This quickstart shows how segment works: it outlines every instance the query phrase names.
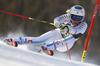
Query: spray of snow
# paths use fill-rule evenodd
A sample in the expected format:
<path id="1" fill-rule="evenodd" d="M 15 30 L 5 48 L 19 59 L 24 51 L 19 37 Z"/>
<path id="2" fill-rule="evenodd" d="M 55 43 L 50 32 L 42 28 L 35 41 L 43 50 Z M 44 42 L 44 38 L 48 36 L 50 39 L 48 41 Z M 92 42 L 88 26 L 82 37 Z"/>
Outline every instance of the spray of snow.
<path id="1" fill-rule="evenodd" d="M 71 66 L 97 66 L 95 65 L 86 63 L 82 63 L 77 61 L 71 61 L 73 60 L 69 61 L 71 60 L 66 60 L 55 57 L 50 56 L 41 54 L 36 52 L 27 50 L 28 51 L 25 50 L 10 46 L 6 45 L 4 42 L 0 41 L 0 66 L 14 66 L 12 65 L 17 66 L 68 66 L 66 65 Z"/>
<path id="2" fill-rule="evenodd" d="M 21 37 L 19 36 L 24 37 L 25 36 L 23 32 L 19 31 L 15 32 L 9 32 L 9 34 L 5 37 L 1 37 L 1 41 L 2 40 L 6 38 Z M 69 58 L 67 52 L 62 53 L 57 51 L 54 51 L 54 57 L 60 59 L 67 60 L 65 59 L 69 60 Z M 33 44 L 29 45 L 19 45 L 17 48 L 22 50 L 29 51 L 33 52 L 37 50 L 31 45 Z M 72 61 L 73 59 L 75 61 L 80 59 L 78 55 L 74 55 L 74 52 L 72 56 L 71 54 Z M 0 42 L 0 44 L 5 44 L 6 46 L 6 43 L 4 43 Z M 44 54 L 43 53 L 43 55 L 44 55 Z"/>

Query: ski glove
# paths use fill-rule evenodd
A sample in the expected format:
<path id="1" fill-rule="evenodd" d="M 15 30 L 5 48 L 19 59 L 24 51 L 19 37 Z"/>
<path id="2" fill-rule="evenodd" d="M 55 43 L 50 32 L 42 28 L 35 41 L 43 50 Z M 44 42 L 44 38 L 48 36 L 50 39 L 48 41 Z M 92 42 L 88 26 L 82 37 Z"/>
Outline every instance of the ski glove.
<path id="1" fill-rule="evenodd" d="M 57 28 L 63 28 L 67 25 L 59 21 L 55 21 L 57 22 L 54 22 L 54 26 Z"/>
<path id="2" fill-rule="evenodd" d="M 67 34 L 69 31 L 69 29 L 67 25 L 61 28 L 60 29 L 61 34 L 66 35 L 67 35 Z"/>
<path id="3" fill-rule="evenodd" d="M 60 30 L 61 34 L 65 34 L 64 35 L 68 33 L 69 31 L 68 25 L 65 24 L 59 21 L 58 21 L 54 23 L 54 25 L 56 28 L 60 28 Z"/>

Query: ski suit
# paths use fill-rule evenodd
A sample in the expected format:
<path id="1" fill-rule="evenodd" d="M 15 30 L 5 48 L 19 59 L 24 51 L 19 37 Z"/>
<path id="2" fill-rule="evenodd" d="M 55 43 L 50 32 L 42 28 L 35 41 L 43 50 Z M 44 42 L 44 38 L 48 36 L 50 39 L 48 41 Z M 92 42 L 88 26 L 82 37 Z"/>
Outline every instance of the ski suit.
<path id="1" fill-rule="evenodd" d="M 69 27 L 68 28 L 69 30 L 67 34 L 63 34 L 65 35 L 65 38 L 61 32 L 60 28 L 58 28 L 54 30 L 49 31 L 38 37 L 18 37 L 12 38 L 12 40 L 17 42 L 19 45 L 28 44 L 34 44 L 35 47 L 44 45 L 48 48 L 47 49 L 53 50 L 57 50 L 61 52 L 63 52 L 67 51 L 65 40 L 67 42 L 68 48 L 69 49 L 71 49 L 75 42 L 76 41 L 80 38 L 81 35 L 83 35 L 87 28 L 87 23 L 85 21 L 81 22 L 78 26 L 74 27 L 71 22 L 69 15 L 70 14 L 64 14 L 60 16 L 59 16 L 54 19 L 54 23 L 57 23 L 55 22 L 59 21 L 63 23 L 68 24 Z"/>

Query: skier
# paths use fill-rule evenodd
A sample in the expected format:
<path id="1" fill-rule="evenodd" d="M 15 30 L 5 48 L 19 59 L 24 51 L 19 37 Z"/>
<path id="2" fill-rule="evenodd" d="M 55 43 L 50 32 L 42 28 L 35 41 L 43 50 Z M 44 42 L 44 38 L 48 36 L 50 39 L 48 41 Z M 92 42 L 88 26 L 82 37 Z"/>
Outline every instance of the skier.
<path id="1" fill-rule="evenodd" d="M 67 51 L 66 45 L 67 43 L 68 49 L 68 50 L 71 49 L 75 42 L 76 41 L 84 34 L 87 28 L 87 24 L 84 20 L 85 14 L 85 10 L 82 6 L 78 5 L 76 5 L 72 7 L 71 6 L 70 10 L 67 10 L 67 14 L 64 14 L 55 18 L 54 21 L 54 25 L 57 29 L 47 32 L 42 35 L 38 37 L 18 37 L 7 39 L 4 40 L 7 42 L 12 42 L 12 44 L 10 45 L 15 46 L 24 44 L 28 44 L 30 43 L 34 45 L 36 47 L 38 46 L 42 48 L 43 51 L 48 51 L 49 56 L 50 55 L 53 55 L 53 51 L 51 50 L 57 50 L 61 52 L 63 52 Z"/>

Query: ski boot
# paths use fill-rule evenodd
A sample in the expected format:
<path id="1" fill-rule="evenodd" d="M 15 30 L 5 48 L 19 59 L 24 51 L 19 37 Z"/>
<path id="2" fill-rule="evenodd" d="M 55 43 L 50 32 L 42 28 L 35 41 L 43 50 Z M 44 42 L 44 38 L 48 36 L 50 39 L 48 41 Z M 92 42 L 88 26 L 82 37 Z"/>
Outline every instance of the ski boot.
<path id="1" fill-rule="evenodd" d="M 16 47 L 18 46 L 17 42 L 12 40 L 12 38 L 8 39 L 5 39 L 4 42 L 6 42 L 8 45 Z"/>
<path id="2" fill-rule="evenodd" d="M 47 55 L 53 56 L 54 54 L 52 50 L 47 50 L 47 47 L 41 46 L 42 49 L 44 53 L 49 54 Z"/>

